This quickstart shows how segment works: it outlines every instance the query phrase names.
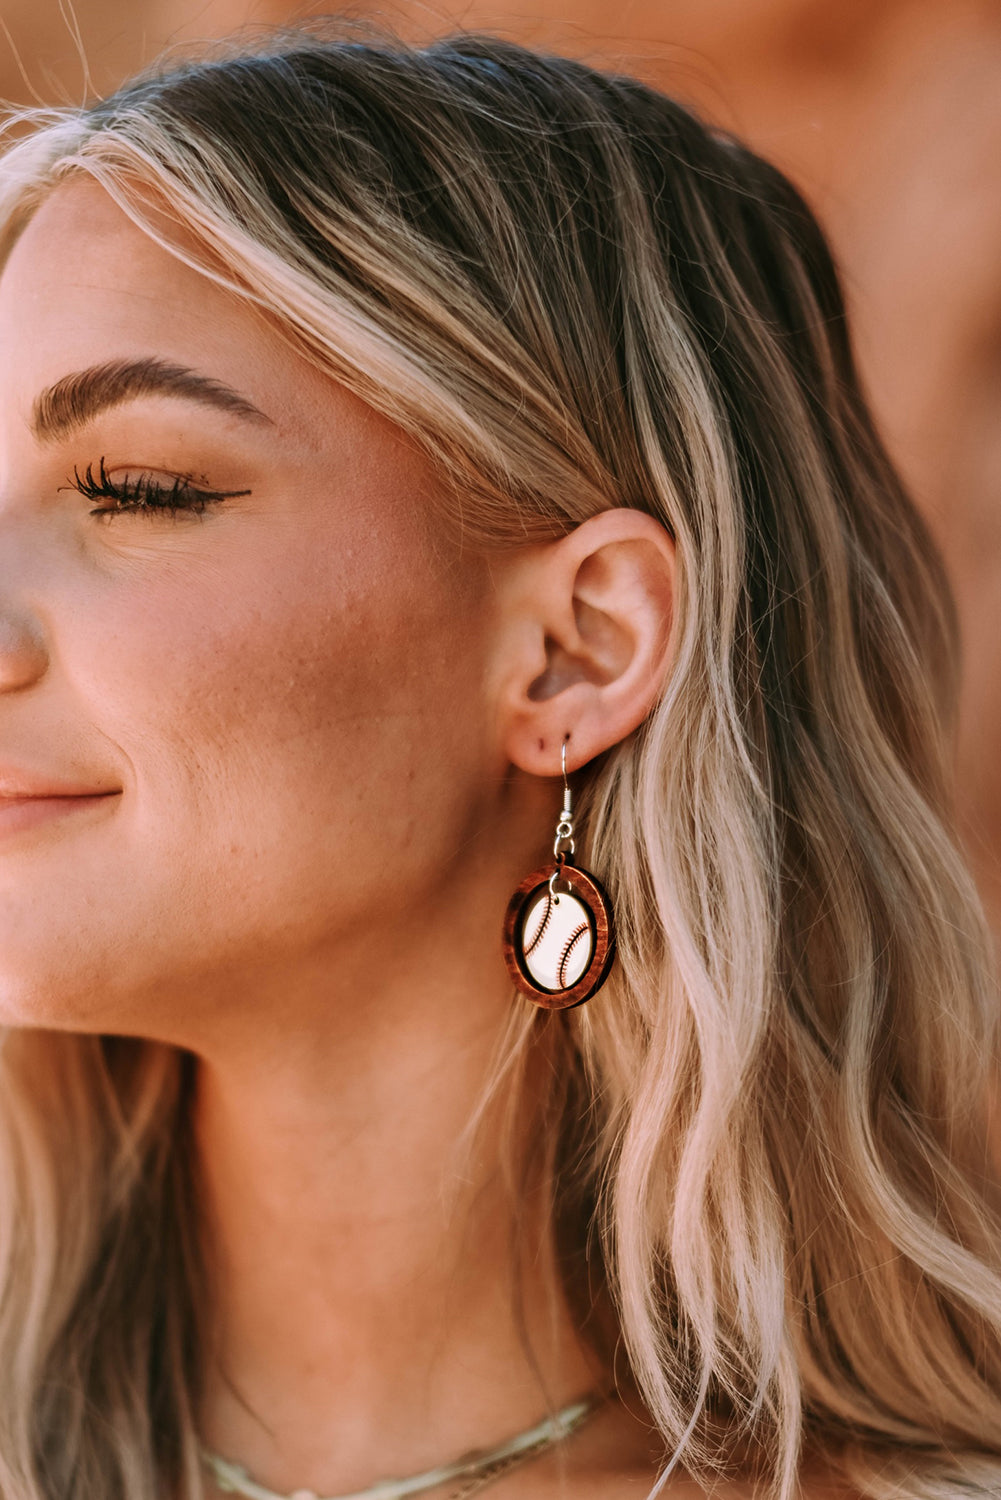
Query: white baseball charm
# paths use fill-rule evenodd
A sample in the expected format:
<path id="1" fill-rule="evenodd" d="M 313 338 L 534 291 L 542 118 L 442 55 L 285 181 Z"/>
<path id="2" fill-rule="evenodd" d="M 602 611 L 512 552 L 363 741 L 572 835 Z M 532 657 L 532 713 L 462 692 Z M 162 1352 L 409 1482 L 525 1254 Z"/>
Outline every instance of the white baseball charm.
<path id="1" fill-rule="evenodd" d="M 525 966 L 534 981 L 543 988 L 552 991 L 571 988 L 586 969 L 594 946 L 592 924 L 588 909 L 568 891 L 553 895 L 547 882 L 528 902 L 522 929 L 522 952 Z"/>
<path id="2" fill-rule="evenodd" d="M 509 903 L 504 932 L 504 952 L 509 971 L 517 987 L 537 1004 L 549 1009 L 568 1008 L 589 999 L 606 979 L 614 956 L 614 936 L 611 907 L 607 895 L 593 876 L 565 862 L 534 873 L 523 881 Z"/>

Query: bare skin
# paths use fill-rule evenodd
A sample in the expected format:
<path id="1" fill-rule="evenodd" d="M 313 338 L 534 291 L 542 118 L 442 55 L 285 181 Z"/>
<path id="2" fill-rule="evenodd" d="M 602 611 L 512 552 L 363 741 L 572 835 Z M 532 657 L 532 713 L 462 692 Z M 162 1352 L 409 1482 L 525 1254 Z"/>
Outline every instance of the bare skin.
<path id="1" fill-rule="evenodd" d="M 4 1023 L 146 1036 L 190 1049 L 198 1059 L 194 1122 L 220 1334 L 206 1358 L 207 1392 L 198 1418 L 204 1440 L 279 1491 L 343 1492 L 496 1444 L 602 1379 L 553 1283 L 546 1253 L 522 1277 L 529 1348 L 512 1299 L 511 1214 L 490 1119 L 472 1146 L 463 1138 L 512 1010 L 497 930 L 510 890 L 546 856 L 557 806 L 560 745 L 569 734 L 571 773 L 631 732 L 647 713 L 668 671 L 674 551 L 658 523 L 634 511 L 607 512 L 553 543 L 486 557 L 458 544 L 438 514 L 435 474 L 426 457 L 387 422 L 301 360 L 257 314 L 144 236 L 94 184 L 61 186 L 32 219 L 0 278 L 0 422 L 0 1018 Z M 645 1422 L 613 1403 L 562 1452 L 496 1482 L 496 1496 L 641 1495 L 654 1480 L 657 1455 Z M 185 391 L 118 390 L 112 406 L 39 399 L 80 371 L 119 369 L 137 360 L 188 368 L 237 394 L 223 404 Z M 186 485 L 180 510 L 136 511 L 74 489 L 74 476 L 101 478 L 116 484 Z M 190 508 L 191 488 L 230 496 Z"/>

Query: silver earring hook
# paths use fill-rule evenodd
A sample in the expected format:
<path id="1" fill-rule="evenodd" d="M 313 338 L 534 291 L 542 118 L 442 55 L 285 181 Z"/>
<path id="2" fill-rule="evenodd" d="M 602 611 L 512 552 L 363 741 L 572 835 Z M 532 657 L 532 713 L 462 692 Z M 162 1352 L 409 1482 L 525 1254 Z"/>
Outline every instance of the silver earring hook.
<path id="1" fill-rule="evenodd" d="M 572 793 L 567 779 L 566 762 L 566 746 L 567 740 L 565 736 L 561 749 L 561 764 L 564 787 L 563 808 L 557 823 L 554 845 L 554 855 L 558 864 L 558 870 L 554 872 L 550 879 L 550 892 L 558 900 L 555 883 L 558 874 L 567 859 L 572 857 L 575 852 L 574 829 L 572 806 Z"/>

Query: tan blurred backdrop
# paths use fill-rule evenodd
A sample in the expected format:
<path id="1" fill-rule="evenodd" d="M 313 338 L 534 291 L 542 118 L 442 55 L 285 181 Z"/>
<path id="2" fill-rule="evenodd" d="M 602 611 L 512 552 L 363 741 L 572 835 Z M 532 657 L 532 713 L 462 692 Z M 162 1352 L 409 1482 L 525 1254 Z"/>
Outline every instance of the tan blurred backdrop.
<path id="1" fill-rule="evenodd" d="M 842 265 L 864 375 L 887 441 L 943 547 L 958 600 L 966 654 L 958 764 L 961 809 L 974 862 L 997 929 L 1001 933 L 1001 0 L 612 0 L 541 0 L 541 5 L 392 1 L 350 10 L 418 37 L 455 28 L 482 28 L 638 73 L 737 131 L 796 179 L 821 215 Z M 84 57 L 93 89 L 104 91 L 165 48 L 227 33 L 242 25 L 269 25 L 329 12 L 332 7 L 254 0 L 0 0 L 0 95 L 17 102 L 77 102 L 85 92 Z"/>

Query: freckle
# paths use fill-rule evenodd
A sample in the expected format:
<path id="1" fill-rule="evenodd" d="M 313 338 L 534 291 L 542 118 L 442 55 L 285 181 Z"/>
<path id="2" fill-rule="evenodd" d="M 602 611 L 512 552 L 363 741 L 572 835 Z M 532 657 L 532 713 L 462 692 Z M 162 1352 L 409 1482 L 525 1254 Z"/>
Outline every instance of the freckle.
<path id="1" fill-rule="evenodd" d="M 544 750 L 544 740 L 540 738 L 539 743 L 539 750 L 542 751 Z"/>

